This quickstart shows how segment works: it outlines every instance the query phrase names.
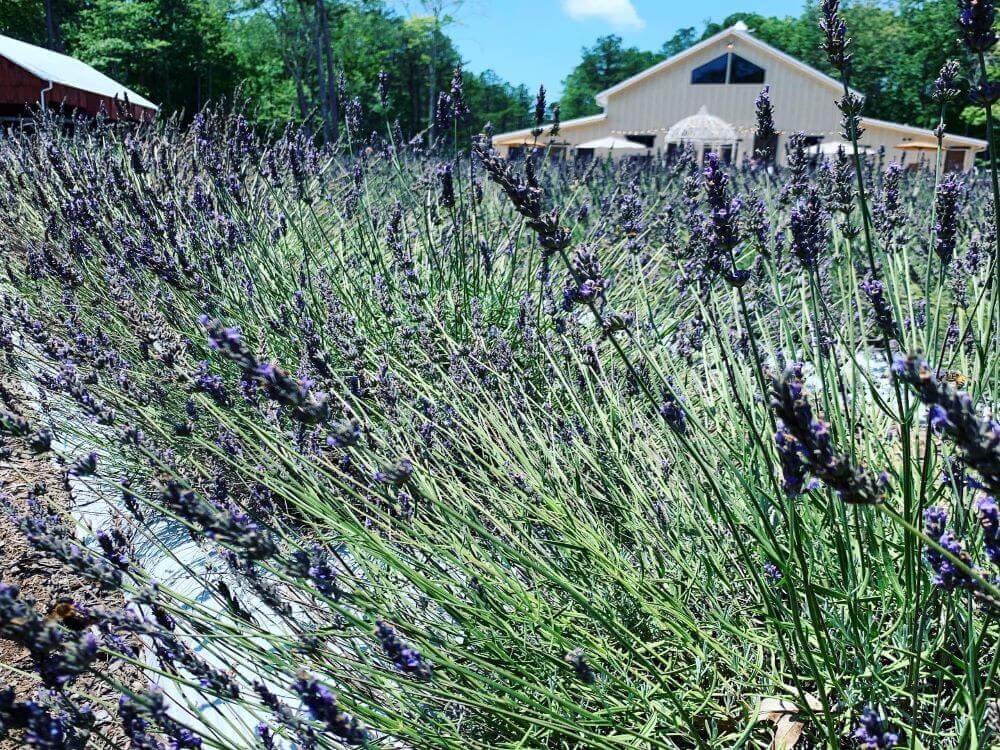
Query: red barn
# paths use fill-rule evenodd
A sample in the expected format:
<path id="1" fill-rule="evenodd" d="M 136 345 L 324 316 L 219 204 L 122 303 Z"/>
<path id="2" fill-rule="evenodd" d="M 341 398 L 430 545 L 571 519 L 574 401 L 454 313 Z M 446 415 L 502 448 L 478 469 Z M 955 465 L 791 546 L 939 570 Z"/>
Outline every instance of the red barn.
<path id="1" fill-rule="evenodd" d="M 67 114 L 80 114 L 96 115 L 103 110 L 109 119 L 121 119 L 128 116 L 139 119 L 151 119 L 158 109 L 156 105 L 88 65 L 71 57 L 0 35 L 0 121 L 20 119 L 31 109 L 60 109 Z"/>

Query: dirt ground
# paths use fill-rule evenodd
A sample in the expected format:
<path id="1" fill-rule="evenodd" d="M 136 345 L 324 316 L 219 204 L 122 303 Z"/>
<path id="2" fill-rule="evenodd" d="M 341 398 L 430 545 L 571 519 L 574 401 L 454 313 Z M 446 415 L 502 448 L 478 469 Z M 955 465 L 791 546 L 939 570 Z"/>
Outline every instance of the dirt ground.
<path id="1" fill-rule="evenodd" d="M 23 597 L 34 599 L 36 610 L 51 615 L 59 602 L 74 602 L 90 606 L 119 607 L 124 603 L 121 594 L 104 592 L 90 581 L 70 571 L 59 562 L 39 555 L 29 546 L 17 526 L 14 516 L 24 510 L 28 495 L 39 483 L 45 486 L 44 498 L 54 512 L 67 513 L 72 500 L 64 482 L 64 470 L 52 460 L 51 455 L 36 456 L 24 449 L 23 441 L 8 438 L 5 445 L 13 451 L 11 456 L 0 460 L 0 558 L 0 582 L 20 587 Z M 118 696 L 105 682 L 85 674 L 71 683 L 72 690 L 86 696 L 95 716 L 97 733 L 108 737 L 108 743 L 94 737 L 87 747 L 125 747 L 114 710 Z M 0 638 L 0 687 L 13 686 L 18 701 L 31 700 L 43 687 L 33 672 L 31 659 L 26 649 L 9 640 Z M 142 684 L 138 670 L 123 662 L 111 665 L 99 665 L 102 671 L 119 670 L 118 679 L 131 684 Z M 0 743 L 0 750 L 15 750 L 26 746 L 16 732 Z M 15 394 L 9 380 L 3 380 L 4 391 Z M 21 404 L 16 404 L 18 413 L 31 418 Z"/>

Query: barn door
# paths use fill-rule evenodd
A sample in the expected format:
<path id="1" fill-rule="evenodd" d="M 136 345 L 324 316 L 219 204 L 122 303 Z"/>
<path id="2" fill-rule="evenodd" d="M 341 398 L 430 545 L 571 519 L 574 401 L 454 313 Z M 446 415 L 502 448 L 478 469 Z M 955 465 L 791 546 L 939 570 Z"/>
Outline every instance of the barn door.
<path id="1" fill-rule="evenodd" d="M 960 149 L 948 149 L 945 154 L 944 171 L 949 172 L 961 171 L 964 169 L 965 155 L 965 151 Z"/>

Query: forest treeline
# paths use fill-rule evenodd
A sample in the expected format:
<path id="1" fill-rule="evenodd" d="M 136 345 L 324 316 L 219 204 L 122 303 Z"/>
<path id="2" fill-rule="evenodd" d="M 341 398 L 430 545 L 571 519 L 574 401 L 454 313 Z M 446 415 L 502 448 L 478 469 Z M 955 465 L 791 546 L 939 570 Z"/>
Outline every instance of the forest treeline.
<path id="1" fill-rule="evenodd" d="M 261 122 L 305 121 L 326 138 L 336 137 L 349 115 L 364 132 L 398 121 L 400 131 L 408 137 L 433 128 L 438 99 L 449 91 L 454 69 L 464 62 L 448 32 L 463 0 L 423 0 L 405 16 L 381 0 L 4 0 L 0 5 L 0 33 L 78 56 L 161 104 L 164 111 L 195 112 L 209 101 L 241 95 L 251 101 L 254 116 Z M 956 34 L 954 0 L 862 0 L 846 4 L 844 11 L 853 34 L 855 63 L 852 84 L 867 95 L 866 115 L 921 126 L 934 126 L 940 114 L 930 95 L 930 85 L 944 61 L 968 56 Z M 741 20 L 759 37 L 819 70 L 830 67 L 820 48 L 817 3 L 806 2 L 800 15 L 779 17 L 746 12 L 674 31 L 656 51 L 627 46 L 620 37 L 607 34 L 582 50 L 581 59 L 562 84 L 561 115 L 565 119 L 598 112 L 593 94 Z M 461 128 L 472 133 L 490 121 L 498 132 L 526 126 L 531 123 L 536 81 L 508 82 L 492 70 L 464 73 L 464 99 L 471 112 Z M 969 107 L 951 112 L 947 126 L 955 132 L 981 134 L 985 128 L 982 108 Z"/>

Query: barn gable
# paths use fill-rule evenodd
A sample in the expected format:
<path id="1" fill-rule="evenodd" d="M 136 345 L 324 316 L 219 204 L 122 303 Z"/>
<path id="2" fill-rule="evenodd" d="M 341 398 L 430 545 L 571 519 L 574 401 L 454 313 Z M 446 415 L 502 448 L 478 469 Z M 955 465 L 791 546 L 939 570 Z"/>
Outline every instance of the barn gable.
<path id="1" fill-rule="evenodd" d="M 828 153 L 843 141 L 840 112 L 836 102 L 845 94 L 842 83 L 752 36 L 741 22 L 597 94 L 596 101 L 604 111 L 599 115 L 563 123 L 561 135 L 553 141 L 547 128 L 537 140 L 526 129 L 494 136 L 493 143 L 510 154 L 517 154 L 527 145 L 586 157 L 618 148 L 616 156 L 635 155 L 635 143 L 649 149 L 670 149 L 683 143 L 693 146 L 698 155 L 718 150 L 727 161 L 754 153 L 755 101 L 766 85 L 774 104 L 774 120 L 779 136 L 775 151 L 779 163 L 784 163 L 788 136 L 801 132 L 808 147 Z M 937 139 L 930 130 L 863 117 L 863 151 L 885 150 L 890 159 L 912 163 L 928 155 L 926 143 Z M 973 154 L 986 148 L 985 141 L 945 133 L 944 142 L 948 164 L 970 169 Z M 701 137 L 676 137 L 680 125 L 697 121 L 723 126 L 702 129 Z M 587 148 L 595 140 L 611 148 Z M 713 134 L 725 131 L 726 140 Z"/>
<path id="2" fill-rule="evenodd" d="M 726 30 L 683 52 L 599 94 L 596 99 L 607 109 L 609 130 L 625 135 L 664 134 L 674 123 L 703 109 L 733 125 L 741 138 L 751 137 L 754 127 L 754 103 L 764 85 L 770 87 L 775 105 L 775 121 L 777 129 L 800 131 L 817 135 L 830 135 L 841 119 L 835 101 L 844 92 L 837 82 L 752 37 L 737 26 Z M 756 74 L 742 77 L 737 75 L 740 68 Z"/>

